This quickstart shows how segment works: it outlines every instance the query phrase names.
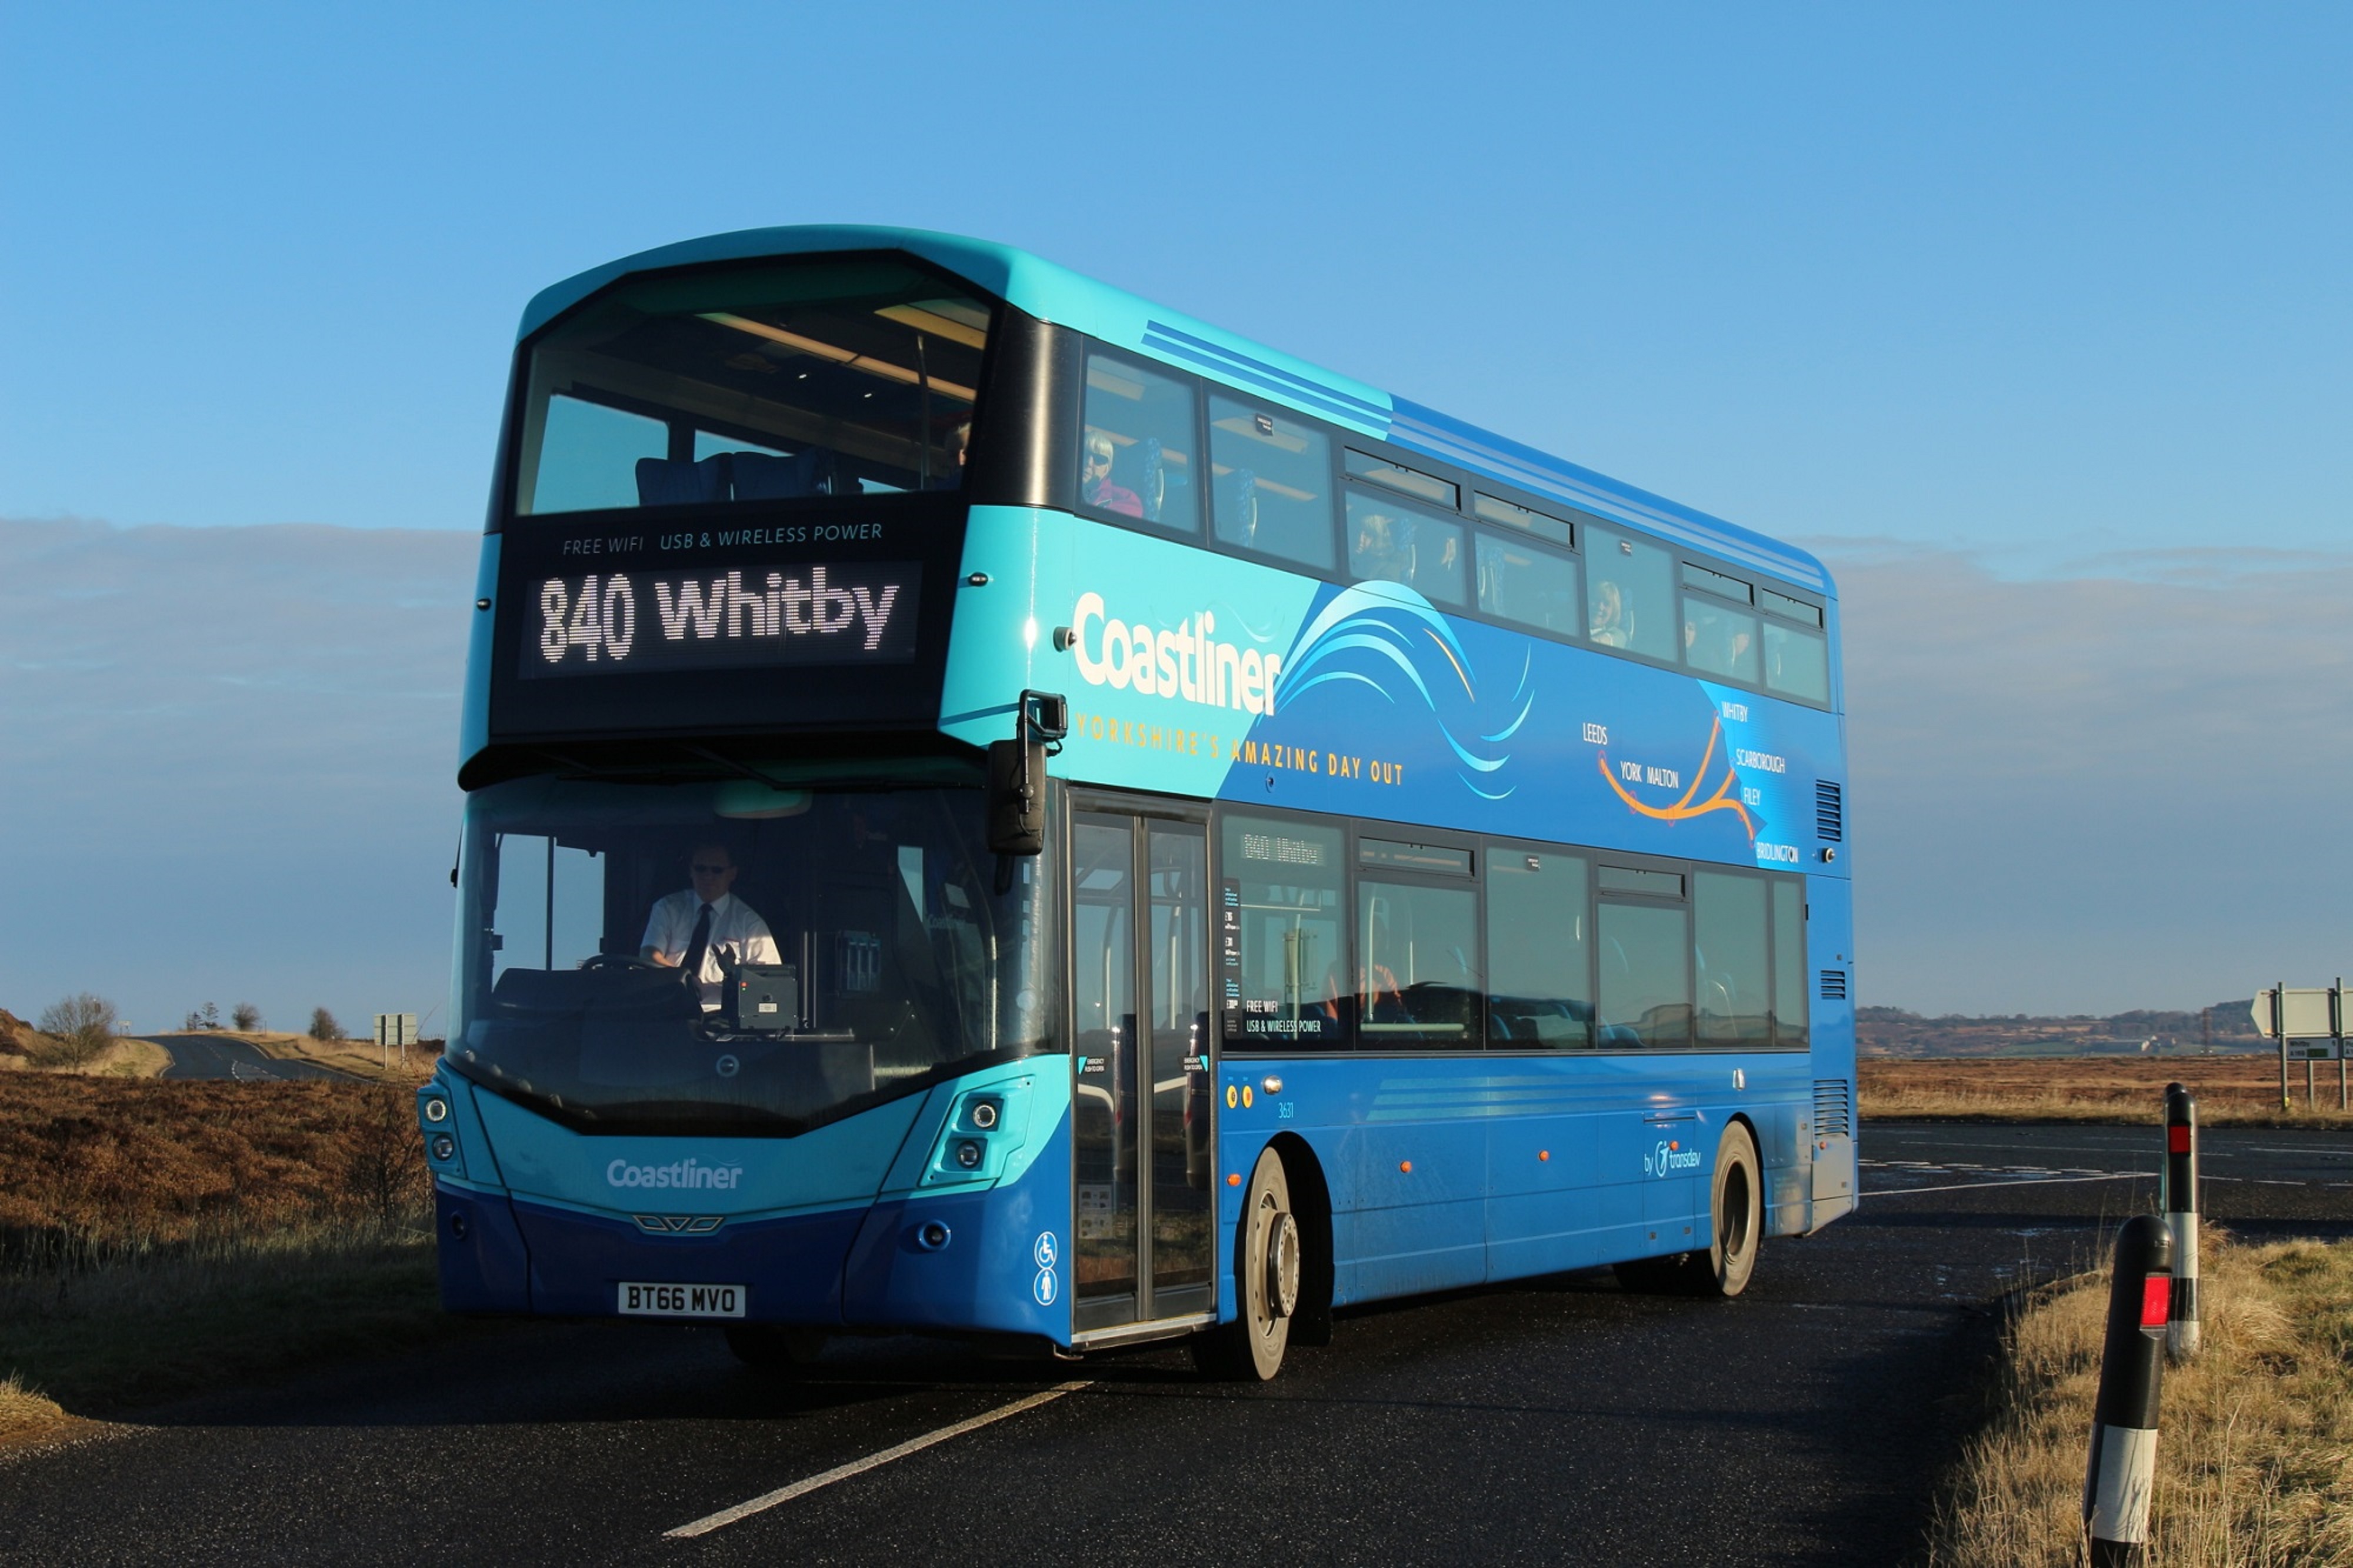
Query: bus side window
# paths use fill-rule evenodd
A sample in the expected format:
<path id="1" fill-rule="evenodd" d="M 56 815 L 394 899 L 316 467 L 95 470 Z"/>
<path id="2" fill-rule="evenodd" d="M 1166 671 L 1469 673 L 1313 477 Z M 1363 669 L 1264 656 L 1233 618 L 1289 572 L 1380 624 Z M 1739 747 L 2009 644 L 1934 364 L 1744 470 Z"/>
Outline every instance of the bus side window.
<path id="1" fill-rule="evenodd" d="M 1194 391 L 1190 383 L 1096 351 L 1088 359 L 1081 458 L 1081 504 L 1189 537 L 1199 534 L 1199 513 Z"/>
<path id="2" fill-rule="evenodd" d="M 1461 524 L 1412 506 L 1351 489 L 1346 498 L 1350 574 L 1356 579 L 1388 581 L 1414 589 L 1434 604 L 1461 608 L 1465 597 L 1464 537 Z"/>
<path id="3" fill-rule="evenodd" d="M 1767 882 L 1756 875 L 1697 870 L 1694 879 L 1694 969 L 1697 982 L 1696 1022 L 1700 1045 L 1763 1048 L 1771 1044 Z"/>
<path id="4" fill-rule="evenodd" d="M 1665 551 L 1590 525 L 1586 529 L 1588 584 L 1588 635 L 1595 643 L 1666 660 L 1677 659 L 1679 637 L 1671 560 Z"/>
<path id="5" fill-rule="evenodd" d="M 1313 425 L 1214 395 L 1209 397 L 1210 447 L 1216 535 L 1219 542 L 1281 558 L 1318 573 L 1331 573 L 1335 563 L 1329 438 Z"/>
<path id="6" fill-rule="evenodd" d="M 1690 964 L 1692 951 L 1689 916 L 1684 907 L 1604 901 L 1598 910 L 1599 990 L 1597 1006 L 1599 1042 L 1603 1048 L 1687 1048 L 1691 1043 Z"/>
<path id="7" fill-rule="evenodd" d="M 1240 973 L 1222 972 L 1222 1031 L 1227 1048 L 1269 1050 L 1331 1048 L 1346 1045 L 1349 1016 L 1343 837 L 1338 830 L 1293 821 L 1229 816 L 1222 824 L 1218 900 L 1239 922 Z"/>
<path id="8" fill-rule="evenodd" d="M 1754 684 L 1758 680 L 1757 618 L 1752 615 L 1715 605 L 1693 594 L 1684 597 L 1683 653 L 1686 664 L 1694 670 Z"/>
<path id="9" fill-rule="evenodd" d="M 1767 621 L 1764 627 L 1764 683 L 1768 690 L 1816 702 L 1829 701 L 1827 642 L 1820 636 Z"/>
<path id="10" fill-rule="evenodd" d="M 1587 863 L 1579 857 L 1554 853 L 1534 854 L 1497 845 L 1487 851 L 1488 1016 L 1490 1048 L 1518 1050 L 1588 1047 L 1593 1043 Z"/>
<path id="11" fill-rule="evenodd" d="M 1356 1025 L 1366 1048 L 1395 1048 L 1404 1045 L 1476 1049 L 1482 1045 L 1481 987 L 1477 970 L 1475 896 L 1469 888 L 1438 888 L 1364 879 L 1358 884 Z"/>
<path id="12" fill-rule="evenodd" d="M 1476 540 L 1476 565 L 1479 608 L 1486 614 L 1515 624 L 1573 637 L 1581 630 L 1578 567 L 1575 558 L 1482 531 Z"/>

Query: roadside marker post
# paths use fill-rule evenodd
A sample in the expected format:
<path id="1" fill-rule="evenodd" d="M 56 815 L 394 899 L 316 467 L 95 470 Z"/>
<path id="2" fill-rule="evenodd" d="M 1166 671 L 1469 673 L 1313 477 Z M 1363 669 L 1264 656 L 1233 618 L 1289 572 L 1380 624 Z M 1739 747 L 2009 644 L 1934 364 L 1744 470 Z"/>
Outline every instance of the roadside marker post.
<path id="1" fill-rule="evenodd" d="M 2163 1211 L 2173 1246 L 2173 1271 L 2166 1349 L 2169 1359 L 2178 1363 L 2193 1358 L 2200 1350 L 2198 1140 L 2195 1100 L 2183 1084 L 2168 1083 L 2166 1092 L 2167 1153 L 2163 1184 Z"/>
<path id="2" fill-rule="evenodd" d="M 2126 1221 L 2118 1233 L 2083 1505 L 2091 1568 L 2137 1568 L 2146 1563 L 2149 1511 L 2152 1500 L 2163 1365 L 2162 1349 L 2171 1309 L 2171 1232 L 2158 1215 L 2141 1214 Z"/>

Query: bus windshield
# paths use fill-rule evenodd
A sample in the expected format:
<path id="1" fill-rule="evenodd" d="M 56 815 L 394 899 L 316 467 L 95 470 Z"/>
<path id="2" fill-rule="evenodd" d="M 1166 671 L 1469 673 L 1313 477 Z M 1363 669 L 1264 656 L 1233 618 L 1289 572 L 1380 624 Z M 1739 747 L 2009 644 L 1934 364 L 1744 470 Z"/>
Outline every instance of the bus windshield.
<path id="1" fill-rule="evenodd" d="M 959 488 L 992 313 L 965 289 L 904 260 L 837 257 L 641 278 L 613 288 L 565 317 L 532 344 L 515 468 L 513 510 L 525 514 L 734 501 L 776 501 Z"/>
<path id="2" fill-rule="evenodd" d="M 478 1083 L 587 1131 L 794 1133 L 987 1060 L 1050 1048 L 1044 879 L 1038 858 L 1000 862 L 985 848 L 982 790 L 963 783 L 776 786 L 749 778 L 640 784 L 533 777 L 489 786 L 468 799 L 453 1065 Z"/>

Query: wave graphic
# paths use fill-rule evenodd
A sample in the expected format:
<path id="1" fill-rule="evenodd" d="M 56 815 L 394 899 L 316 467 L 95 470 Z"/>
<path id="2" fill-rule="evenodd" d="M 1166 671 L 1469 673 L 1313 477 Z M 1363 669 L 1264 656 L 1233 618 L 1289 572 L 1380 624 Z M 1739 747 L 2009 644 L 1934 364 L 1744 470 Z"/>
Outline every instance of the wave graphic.
<path id="1" fill-rule="evenodd" d="M 1394 584 L 1344 588 L 1301 631 L 1277 683 L 1278 710 L 1322 685 L 1343 684 L 1368 686 L 1390 703 L 1410 707 L 1415 700 L 1428 711 L 1459 765 L 1458 778 L 1474 794 L 1490 800 L 1506 799 L 1516 789 L 1494 777 L 1510 761 L 1510 752 L 1496 749 L 1520 729 L 1535 705 L 1529 680 L 1533 660 L 1524 660 L 1517 689 L 1508 703 L 1512 715 L 1490 732 L 1482 732 L 1490 717 L 1480 712 L 1481 692 L 1470 656 L 1441 613 L 1419 595 Z"/>

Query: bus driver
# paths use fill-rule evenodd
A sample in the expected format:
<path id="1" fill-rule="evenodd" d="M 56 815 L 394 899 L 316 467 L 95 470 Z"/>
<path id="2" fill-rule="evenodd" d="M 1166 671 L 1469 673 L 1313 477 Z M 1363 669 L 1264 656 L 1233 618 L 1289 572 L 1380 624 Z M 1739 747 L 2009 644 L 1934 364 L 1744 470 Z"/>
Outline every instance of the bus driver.
<path id="1" fill-rule="evenodd" d="M 740 869 L 725 844 L 715 840 L 697 844 L 689 858 L 691 887 L 656 900 L 641 942 L 640 957 L 654 963 L 682 969 L 681 980 L 696 987 L 704 1011 L 719 1009 L 727 967 L 747 963 L 774 964 L 779 962 L 777 947 L 764 919 L 730 891 Z"/>

